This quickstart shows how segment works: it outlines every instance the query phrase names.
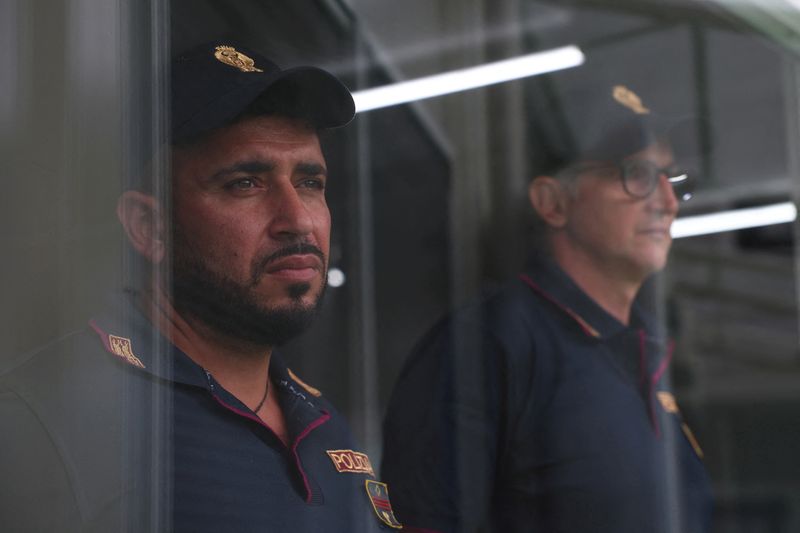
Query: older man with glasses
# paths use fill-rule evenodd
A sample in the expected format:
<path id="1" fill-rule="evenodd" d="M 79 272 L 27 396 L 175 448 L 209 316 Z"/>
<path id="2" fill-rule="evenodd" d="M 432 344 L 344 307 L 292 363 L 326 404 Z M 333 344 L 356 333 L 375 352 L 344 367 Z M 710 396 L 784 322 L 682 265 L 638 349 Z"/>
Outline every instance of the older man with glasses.
<path id="1" fill-rule="evenodd" d="M 619 85 L 603 90 L 604 124 L 577 132 L 569 154 L 531 181 L 527 192 L 535 215 L 539 247 L 526 271 L 512 282 L 440 323 L 416 347 L 393 393 L 386 422 L 383 476 L 392 488 L 392 499 L 399 519 L 412 531 L 581 532 L 585 533 L 702 532 L 710 530 L 710 491 L 699 444 L 682 418 L 669 385 L 668 370 L 673 345 L 665 336 L 661 322 L 638 298 L 646 280 L 665 266 L 671 243 L 670 227 L 678 211 L 679 199 L 689 198 L 690 173 L 679 166 L 673 149 L 677 123 L 654 114 L 631 88 Z"/>

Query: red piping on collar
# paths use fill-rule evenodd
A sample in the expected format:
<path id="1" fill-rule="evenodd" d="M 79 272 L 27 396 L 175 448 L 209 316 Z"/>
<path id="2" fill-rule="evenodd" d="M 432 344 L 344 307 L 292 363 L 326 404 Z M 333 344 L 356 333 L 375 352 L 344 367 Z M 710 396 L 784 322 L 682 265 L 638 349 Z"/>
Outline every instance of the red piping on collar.
<path id="1" fill-rule="evenodd" d="M 309 433 L 330 419 L 330 414 L 324 410 L 322 415 L 307 426 L 295 440 L 292 446 L 291 450 L 295 458 L 296 465 L 302 477 L 306 494 L 306 503 L 310 503 L 312 495 L 310 484 L 304 470 L 298 454 L 297 453 L 297 448 L 301 440 L 305 438 Z M 217 395 L 212 393 L 212 397 L 221 405 L 225 408 L 239 415 L 255 422 L 264 427 L 276 436 L 279 441 L 282 442 L 275 432 L 257 416 L 251 413 L 246 412 L 231 406 L 222 401 Z"/>
<path id="2" fill-rule="evenodd" d="M 675 342 L 671 339 L 667 347 L 667 352 L 661 361 L 656 371 L 652 374 L 647 393 L 648 402 L 650 409 L 650 413 L 657 438 L 660 438 L 661 434 L 660 427 L 656 413 L 655 406 L 654 392 L 659 381 L 668 367 L 673 355 Z M 641 338 L 644 339 L 644 331 L 640 329 Z"/>
<path id="3" fill-rule="evenodd" d="M 661 378 L 670 364 L 673 355 L 675 343 L 674 340 L 670 340 L 667 347 L 667 352 L 664 358 L 663 358 L 659 367 L 653 375 L 651 380 L 654 386 Z"/>
<path id="4" fill-rule="evenodd" d="M 312 431 L 330 419 L 330 414 L 323 410 L 323 415 L 307 426 L 295 440 L 292 448 L 292 452 L 295 458 L 297 467 L 301 474 L 307 494 L 306 497 L 306 503 L 311 503 L 312 493 L 309 481 L 303 469 L 302 464 L 297 449 L 300 442 L 302 440 Z"/>
<path id="5" fill-rule="evenodd" d="M 274 433 L 271 428 L 267 425 L 257 416 L 251 413 L 246 412 L 231 406 L 226 403 L 214 393 L 211 393 L 212 397 L 221 405 L 228 410 L 233 412 L 238 415 L 253 421 L 266 428 Z"/>
<path id="6" fill-rule="evenodd" d="M 657 438 L 660 438 L 660 426 L 654 404 L 653 392 L 654 390 L 654 382 L 649 382 L 646 378 L 647 373 L 646 342 L 646 332 L 642 329 L 638 329 L 639 349 L 640 383 L 640 389 L 646 404 L 650 420 Z"/>
<path id="7" fill-rule="evenodd" d="M 103 330 L 99 326 L 94 319 L 90 319 L 88 323 L 91 328 L 96 332 L 105 348 L 108 352 L 113 354 L 111 347 L 109 343 L 108 334 Z"/>
<path id="8" fill-rule="evenodd" d="M 570 316 L 572 319 L 576 321 L 586 335 L 596 338 L 601 337 L 600 333 L 574 311 L 568 307 L 562 304 L 545 291 L 528 276 L 525 274 L 520 274 L 519 277 L 522 281 L 531 287 L 535 292 Z"/>
<path id="9" fill-rule="evenodd" d="M 646 334 L 643 329 L 638 329 L 639 343 L 639 354 L 640 376 L 640 386 L 644 386 L 646 381 L 646 357 L 645 359 Z"/>

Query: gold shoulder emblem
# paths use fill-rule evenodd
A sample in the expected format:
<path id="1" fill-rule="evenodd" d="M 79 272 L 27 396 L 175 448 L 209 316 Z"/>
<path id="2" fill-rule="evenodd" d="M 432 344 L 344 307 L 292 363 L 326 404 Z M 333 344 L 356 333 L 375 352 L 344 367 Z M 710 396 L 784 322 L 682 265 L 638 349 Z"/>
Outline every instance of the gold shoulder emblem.
<path id="1" fill-rule="evenodd" d="M 670 413 L 675 414 L 679 413 L 679 409 L 676 401 L 674 397 L 670 392 L 664 391 L 658 391 L 656 394 L 662 406 L 666 412 Z"/>
<path id="2" fill-rule="evenodd" d="M 134 355 L 130 339 L 112 335 L 108 335 L 109 345 L 111 351 L 116 355 L 132 365 L 141 368 L 145 368 L 145 366 L 139 358 Z"/>
<path id="3" fill-rule="evenodd" d="M 666 412 L 675 415 L 680 416 L 680 411 L 674 396 L 673 394 L 667 391 L 659 391 L 656 393 L 659 401 Z M 704 453 L 697 439 L 692 431 L 686 423 L 681 420 L 681 429 L 695 452 L 700 459 L 703 459 Z"/>
<path id="4" fill-rule="evenodd" d="M 223 63 L 236 68 L 244 72 L 263 72 L 262 69 L 255 67 L 254 60 L 242 53 L 236 50 L 234 47 L 221 45 L 216 47 L 214 54 L 216 59 Z"/>
<path id="5" fill-rule="evenodd" d="M 319 397 L 323 394 L 319 390 L 309 385 L 299 378 L 291 369 L 287 369 L 290 377 L 301 386 L 310 394 L 315 397 Z"/>
<path id="6" fill-rule="evenodd" d="M 650 110 L 646 107 L 643 104 L 640 97 L 634 92 L 625 86 L 623 85 L 617 85 L 613 87 L 612 95 L 615 100 L 622 105 L 630 109 L 637 114 L 649 114 Z"/>

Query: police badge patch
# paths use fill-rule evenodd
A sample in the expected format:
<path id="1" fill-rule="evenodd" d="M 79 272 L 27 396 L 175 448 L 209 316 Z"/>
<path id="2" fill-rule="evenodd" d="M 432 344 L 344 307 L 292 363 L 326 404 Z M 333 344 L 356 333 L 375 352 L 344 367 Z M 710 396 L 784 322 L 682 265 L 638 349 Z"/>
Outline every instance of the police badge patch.
<path id="1" fill-rule="evenodd" d="M 395 529 L 401 529 L 402 526 L 394 515 L 388 495 L 388 488 L 386 484 L 372 480 L 365 480 L 365 487 L 373 507 L 378 517 L 382 522 Z"/>
<path id="2" fill-rule="evenodd" d="M 350 450 L 327 450 L 326 452 L 331 459 L 337 471 L 341 473 L 345 472 L 362 474 L 375 475 L 371 462 L 366 454 Z"/>

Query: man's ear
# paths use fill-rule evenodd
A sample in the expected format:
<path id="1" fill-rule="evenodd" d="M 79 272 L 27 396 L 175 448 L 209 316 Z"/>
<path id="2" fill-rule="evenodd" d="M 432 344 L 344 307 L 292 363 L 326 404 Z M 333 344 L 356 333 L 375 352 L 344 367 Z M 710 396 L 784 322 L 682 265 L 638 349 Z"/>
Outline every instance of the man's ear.
<path id="1" fill-rule="evenodd" d="M 123 227 L 127 237 L 133 248 L 153 264 L 158 264 L 163 260 L 166 253 L 163 234 L 164 228 L 164 223 L 158 201 L 151 195 L 138 191 L 129 190 L 122 193 L 117 204 L 117 215 Z"/>
<path id="2" fill-rule="evenodd" d="M 568 217 L 568 212 L 569 196 L 563 183 L 556 179 L 550 176 L 538 176 L 529 183 L 528 192 L 529 200 L 533 208 L 542 220 L 549 226 L 553 228 L 561 228 L 567 223 Z"/>

